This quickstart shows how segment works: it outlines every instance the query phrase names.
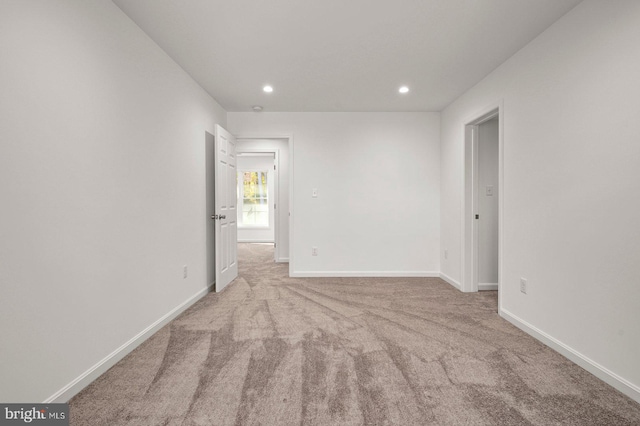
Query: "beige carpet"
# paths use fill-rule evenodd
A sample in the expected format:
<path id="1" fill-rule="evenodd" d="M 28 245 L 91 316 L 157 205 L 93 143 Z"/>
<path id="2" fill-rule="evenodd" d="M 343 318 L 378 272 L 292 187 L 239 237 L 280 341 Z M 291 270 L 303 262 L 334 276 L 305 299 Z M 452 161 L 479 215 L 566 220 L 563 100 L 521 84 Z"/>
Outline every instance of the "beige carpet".
<path id="1" fill-rule="evenodd" d="M 639 405 L 497 316 L 497 292 L 462 294 L 439 279 L 415 278 L 337 278 L 293 279 L 287 277 L 288 264 L 274 264 L 271 246 L 242 244 L 239 248 L 240 277 L 220 294 L 210 294 L 173 321 L 70 401 L 71 425 L 457 425 L 640 425 Z"/>

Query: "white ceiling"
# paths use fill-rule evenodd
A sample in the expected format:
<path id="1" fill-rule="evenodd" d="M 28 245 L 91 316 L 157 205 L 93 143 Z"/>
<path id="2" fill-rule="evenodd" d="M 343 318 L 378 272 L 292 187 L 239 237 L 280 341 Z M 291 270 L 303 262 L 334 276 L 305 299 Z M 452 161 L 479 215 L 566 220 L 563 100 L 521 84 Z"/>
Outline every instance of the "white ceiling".
<path id="1" fill-rule="evenodd" d="M 228 111 L 250 111 L 252 105 L 262 105 L 265 111 L 439 111 L 479 81 L 577 4 L 581 0 L 267 0 L 112 0 Z M 403 84 L 411 87 L 408 94 L 400 95 L 397 89 Z M 268 95 L 261 90 L 265 84 L 271 84 L 275 91 Z"/>

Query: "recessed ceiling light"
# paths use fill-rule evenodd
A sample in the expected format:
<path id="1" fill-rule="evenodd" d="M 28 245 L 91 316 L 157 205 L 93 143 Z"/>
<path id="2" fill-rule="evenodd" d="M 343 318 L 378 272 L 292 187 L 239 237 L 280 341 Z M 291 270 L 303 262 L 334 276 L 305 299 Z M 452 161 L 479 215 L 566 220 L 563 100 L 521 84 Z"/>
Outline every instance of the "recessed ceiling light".
<path id="1" fill-rule="evenodd" d="M 401 86 L 399 89 L 399 93 L 407 93 L 409 92 L 409 88 L 406 86 Z"/>
<path id="2" fill-rule="evenodd" d="M 261 112 L 263 109 L 263 107 L 259 105 L 255 105 L 251 107 L 254 112 Z"/>
<path id="3" fill-rule="evenodd" d="M 273 92 L 273 90 L 272 86 L 267 85 L 263 87 L 263 91 L 269 93 Z"/>

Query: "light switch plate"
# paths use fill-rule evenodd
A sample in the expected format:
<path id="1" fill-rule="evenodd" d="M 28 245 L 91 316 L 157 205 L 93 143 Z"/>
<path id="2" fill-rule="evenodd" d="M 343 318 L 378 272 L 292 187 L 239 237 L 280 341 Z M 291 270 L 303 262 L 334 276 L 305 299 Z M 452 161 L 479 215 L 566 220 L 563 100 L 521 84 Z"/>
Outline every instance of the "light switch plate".
<path id="1" fill-rule="evenodd" d="M 486 196 L 493 196 L 493 192 L 494 188 L 493 186 L 486 186 Z"/>

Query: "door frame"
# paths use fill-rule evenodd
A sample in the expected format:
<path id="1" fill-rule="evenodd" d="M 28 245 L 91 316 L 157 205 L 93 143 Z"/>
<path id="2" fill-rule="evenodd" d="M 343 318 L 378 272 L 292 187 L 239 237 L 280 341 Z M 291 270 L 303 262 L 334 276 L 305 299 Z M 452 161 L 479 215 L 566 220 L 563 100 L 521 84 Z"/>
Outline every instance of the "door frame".
<path id="1" fill-rule="evenodd" d="M 293 248 L 294 234 L 294 206 L 293 202 L 294 198 L 294 141 L 293 134 L 285 133 L 257 133 L 240 133 L 235 136 L 237 141 L 243 140 L 270 139 L 287 140 L 289 160 L 288 158 L 289 200 L 288 224 L 289 230 L 289 256 L 288 260 L 289 266 L 289 277 L 293 271 L 294 259 L 294 252 Z M 285 263 L 281 258 L 276 257 L 276 262 Z M 279 254 L 278 246 L 276 243 L 276 256 Z M 278 225 L 276 226 L 279 230 Z"/>
<path id="2" fill-rule="evenodd" d="M 478 228 L 475 217 L 478 205 L 478 125 L 498 116 L 499 149 L 498 156 L 498 247 L 498 299 L 499 309 L 501 309 L 501 291 L 503 272 L 503 257 L 504 247 L 503 240 L 504 218 L 504 130 L 504 112 L 503 101 L 501 100 L 480 110 L 465 120 L 463 125 L 464 141 L 462 152 L 462 180 L 463 184 L 462 199 L 462 236 L 461 245 L 463 249 L 461 253 L 462 257 L 461 291 L 466 292 L 478 292 Z"/>
<path id="3" fill-rule="evenodd" d="M 274 210 L 274 242 L 275 246 L 274 255 L 275 261 L 278 262 L 279 256 L 279 249 L 278 244 L 279 240 L 279 236 L 278 232 L 279 228 L 279 224 L 277 206 L 279 204 L 279 175 L 280 171 L 279 154 L 279 149 L 273 148 L 254 148 L 238 149 L 237 147 L 236 155 L 237 157 L 243 154 L 260 153 L 274 153 L 274 161 L 275 167 L 273 175 L 274 193 L 271 200 L 276 206 Z M 238 167 L 237 172 L 242 172 Z M 240 204 L 240 200 L 238 200 L 238 207 Z M 238 211 L 240 214 L 239 208 Z"/>

